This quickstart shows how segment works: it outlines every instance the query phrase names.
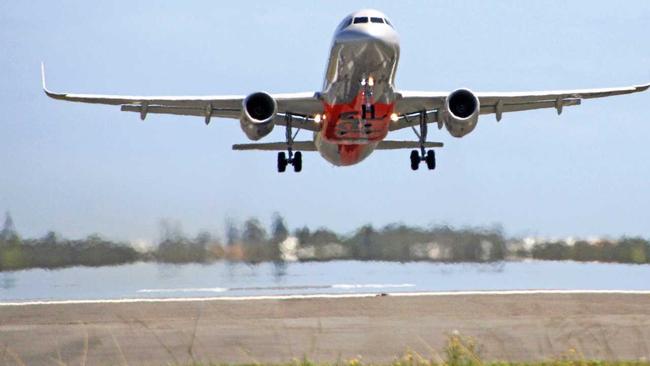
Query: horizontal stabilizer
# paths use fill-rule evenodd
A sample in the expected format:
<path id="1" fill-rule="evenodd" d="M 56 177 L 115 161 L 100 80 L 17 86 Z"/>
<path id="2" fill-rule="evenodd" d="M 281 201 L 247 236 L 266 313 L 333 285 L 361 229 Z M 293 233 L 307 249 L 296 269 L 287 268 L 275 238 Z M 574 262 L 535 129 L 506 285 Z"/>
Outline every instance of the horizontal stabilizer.
<path id="1" fill-rule="evenodd" d="M 415 149 L 420 148 L 420 142 L 416 141 L 399 141 L 385 140 L 380 142 L 376 148 L 378 150 L 383 150 L 406 149 Z M 422 147 L 428 148 L 432 148 L 443 147 L 444 144 L 441 142 L 425 142 Z"/>
<path id="2" fill-rule="evenodd" d="M 286 151 L 288 147 L 287 142 L 275 142 L 273 143 L 257 143 L 237 144 L 233 145 L 232 150 L 251 150 L 274 151 Z M 294 141 L 292 146 L 294 150 L 301 151 L 317 151 L 314 142 L 310 141 Z"/>
<path id="3" fill-rule="evenodd" d="M 273 151 L 283 151 L 287 150 L 288 146 L 285 142 L 274 142 L 272 143 L 258 143 L 236 144 L 232 146 L 233 150 L 250 150 Z M 417 141 L 399 141 L 385 140 L 378 143 L 375 149 L 380 150 L 409 149 L 416 149 L 420 147 L 420 143 Z M 295 151 L 316 151 L 317 149 L 313 141 L 295 141 L 292 146 Z M 439 142 L 424 142 L 424 148 L 434 148 L 443 147 L 443 143 Z"/>

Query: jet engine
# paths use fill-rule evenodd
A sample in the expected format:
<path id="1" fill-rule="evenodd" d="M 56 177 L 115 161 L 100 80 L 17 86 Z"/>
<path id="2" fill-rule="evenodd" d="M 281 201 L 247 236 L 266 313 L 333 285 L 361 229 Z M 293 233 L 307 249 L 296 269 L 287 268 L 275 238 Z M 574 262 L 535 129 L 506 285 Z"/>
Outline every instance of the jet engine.
<path id="1" fill-rule="evenodd" d="M 242 113 L 240 119 L 240 124 L 243 131 L 250 140 L 258 140 L 267 135 L 274 129 L 274 118 L 277 112 L 277 102 L 272 96 L 264 92 L 257 92 L 247 96 L 243 101 L 242 106 Z"/>
<path id="2" fill-rule="evenodd" d="M 473 131 L 477 123 L 480 110 L 480 104 L 479 100 L 474 93 L 467 89 L 459 89 L 452 92 L 446 99 L 444 108 L 445 108 L 444 118 L 445 126 L 449 133 L 453 136 L 459 138 L 464 136 Z"/>

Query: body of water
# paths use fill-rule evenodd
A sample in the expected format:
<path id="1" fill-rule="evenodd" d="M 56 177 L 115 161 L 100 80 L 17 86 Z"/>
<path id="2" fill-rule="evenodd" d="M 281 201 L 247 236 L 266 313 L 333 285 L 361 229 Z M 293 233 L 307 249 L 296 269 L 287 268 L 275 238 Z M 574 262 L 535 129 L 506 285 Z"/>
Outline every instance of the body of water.
<path id="1" fill-rule="evenodd" d="M 488 264 L 411 262 L 407 263 L 347 261 L 288 263 L 280 265 L 269 263 L 254 265 L 238 263 L 218 262 L 205 265 L 199 264 L 176 265 L 152 263 L 140 263 L 111 267 L 76 267 L 54 270 L 35 269 L 0 273 L 0 301 L 13 302 L 44 300 L 83 300 L 239 296 L 318 294 L 417 292 L 507 290 L 650 290 L 650 265 L 534 261 Z"/>

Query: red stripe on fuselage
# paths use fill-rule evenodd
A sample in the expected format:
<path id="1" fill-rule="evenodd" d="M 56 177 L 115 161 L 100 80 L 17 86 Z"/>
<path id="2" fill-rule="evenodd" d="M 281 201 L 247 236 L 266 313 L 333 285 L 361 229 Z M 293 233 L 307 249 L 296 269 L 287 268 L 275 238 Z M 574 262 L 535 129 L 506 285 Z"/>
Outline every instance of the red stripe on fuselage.
<path id="1" fill-rule="evenodd" d="M 364 93 L 360 92 L 349 104 L 324 104 L 325 117 L 323 121 L 322 138 L 327 142 L 338 145 L 341 165 L 354 165 L 364 158 L 363 150 L 367 148 L 367 144 L 381 141 L 386 137 L 394 107 L 394 103 L 371 103 L 374 107 L 374 119 L 369 109 L 366 113 L 366 119 L 362 119 L 363 106 L 366 102 Z"/>

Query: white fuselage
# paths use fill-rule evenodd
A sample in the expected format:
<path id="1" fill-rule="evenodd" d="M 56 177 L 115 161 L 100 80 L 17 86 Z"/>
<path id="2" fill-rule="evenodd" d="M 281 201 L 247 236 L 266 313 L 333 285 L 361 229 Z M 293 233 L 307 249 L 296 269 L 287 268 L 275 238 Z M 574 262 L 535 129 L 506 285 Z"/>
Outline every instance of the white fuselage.
<path id="1" fill-rule="evenodd" d="M 325 76 L 322 94 L 324 104 L 323 129 L 315 135 L 316 146 L 323 157 L 335 165 L 350 165 L 358 163 L 371 153 L 379 141 L 386 137 L 395 100 L 394 87 L 395 76 L 399 58 L 399 36 L 390 22 L 383 13 L 373 10 L 363 10 L 347 16 L 337 28 L 332 44 Z"/>

